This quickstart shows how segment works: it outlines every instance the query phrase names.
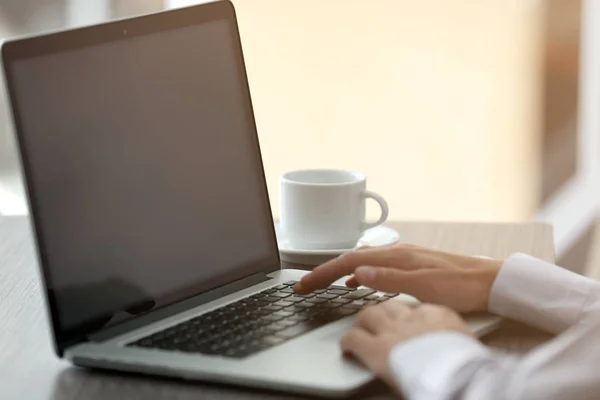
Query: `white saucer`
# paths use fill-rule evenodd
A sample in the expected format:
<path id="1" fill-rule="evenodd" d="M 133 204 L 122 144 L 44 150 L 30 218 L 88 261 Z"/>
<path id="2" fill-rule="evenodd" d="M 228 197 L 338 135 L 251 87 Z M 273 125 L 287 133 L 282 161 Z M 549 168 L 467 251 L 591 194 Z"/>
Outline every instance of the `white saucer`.
<path id="1" fill-rule="evenodd" d="M 398 232 L 392 228 L 381 225 L 367 230 L 359 240 L 354 248 L 342 249 L 297 249 L 292 246 L 280 228 L 279 223 L 275 223 L 275 227 L 281 258 L 284 261 L 301 264 L 310 265 L 317 265 L 323 262 L 359 247 L 365 246 L 376 247 L 386 247 L 391 246 L 399 242 L 400 236 Z"/>

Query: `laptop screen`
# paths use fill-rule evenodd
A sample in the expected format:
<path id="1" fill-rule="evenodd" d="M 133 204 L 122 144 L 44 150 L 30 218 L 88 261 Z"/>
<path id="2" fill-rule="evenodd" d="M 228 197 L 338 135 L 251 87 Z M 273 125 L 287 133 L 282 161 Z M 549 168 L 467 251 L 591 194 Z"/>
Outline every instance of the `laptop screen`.
<path id="1" fill-rule="evenodd" d="M 279 261 L 250 100 L 233 12 L 229 18 L 215 18 L 182 26 L 161 26 L 161 15 L 148 17 L 146 33 L 123 32 L 122 37 L 19 57 L 8 62 L 8 75 L 41 253 L 47 284 L 56 309 L 60 330 L 67 332 L 93 324 L 107 325 L 274 267 Z"/>

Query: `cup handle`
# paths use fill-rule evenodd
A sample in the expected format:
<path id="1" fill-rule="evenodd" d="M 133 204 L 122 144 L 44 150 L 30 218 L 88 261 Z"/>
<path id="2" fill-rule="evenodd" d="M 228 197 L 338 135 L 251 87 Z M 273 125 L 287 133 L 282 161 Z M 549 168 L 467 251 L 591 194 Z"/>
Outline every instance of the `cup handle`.
<path id="1" fill-rule="evenodd" d="M 387 202 L 383 197 L 376 193 L 366 190 L 362 194 L 365 199 L 371 198 L 376 201 L 379 205 L 381 209 L 381 213 L 379 219 L 375 222 L 363 222 L 362 227 L 363 231 L 377 226 L 383 224 L 387 220 L 389 211 Z"/>

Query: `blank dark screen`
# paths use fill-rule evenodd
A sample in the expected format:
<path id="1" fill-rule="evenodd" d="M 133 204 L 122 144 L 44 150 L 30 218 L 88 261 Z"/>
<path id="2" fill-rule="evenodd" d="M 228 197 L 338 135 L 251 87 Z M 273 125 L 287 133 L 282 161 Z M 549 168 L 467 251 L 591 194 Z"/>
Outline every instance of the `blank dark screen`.
<path id="1" fill-rule="evenodd" d="M 37 203 L 38 230 L 43 243 L 50 288 L 56 299 L 61 328 L 68 329 L 104 318 L 112 322 L 252 274 L 277 261 L 269 206 L 241 60 L 232 27 L 225 19 L 16 61 L 12 64 L 13 96 L 19 111 L 22 142 L 26 149 L 30 183 Z"/>

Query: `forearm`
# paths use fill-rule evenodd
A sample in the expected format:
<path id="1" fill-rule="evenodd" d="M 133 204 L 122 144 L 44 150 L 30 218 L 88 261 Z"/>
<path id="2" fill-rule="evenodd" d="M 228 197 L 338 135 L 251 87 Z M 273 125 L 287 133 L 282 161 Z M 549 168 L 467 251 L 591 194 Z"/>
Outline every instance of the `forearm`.
<path id="1" fill-rule="evenodd" d="M 504 398 L 502 388 L 497 388 L 495 382 L 488 383 L 488 377 L 492 374 L 498 377 L 504 371 L 511 371 L 510 365 L 516 362 L 513 358 L 496 354 L 469 336 L 453 333 L 442 332 L 423 336 L 395 347 L 390 356 L 390 366 L 397 385 L 407 399 L 425 400 L 474 399 L 486 399 L 491 400 Z"/>
<path id="2" fill-rule="evenodd" d="M 596 398 L 600 390 L 600 372 L 597 367 L 600 362 L 600 348 L 595 337 L 600 328 L 600 318 L 587 308 L 582 323 L 561 334 L 558 338 L 521 357 L 498 354 L 485 347 L 469 336 L 452 333 L 438 333 L 420 337 L 395 347 L 390 356 L 390 366 L 397 384 L 407 400 L 520 400 L 579 399 Z"/>
<path id="3" fill-rule="evenodd" d="M 523 254 L 515 254 L 505 260 L 492 287 L 489 302 L 489 311 L 553 333 L 558 333 L 577 323 L 581 317 L 581 311 L 589 294 L 600 292 L 600 286 L 597 282 L 557 266 Z"/>

